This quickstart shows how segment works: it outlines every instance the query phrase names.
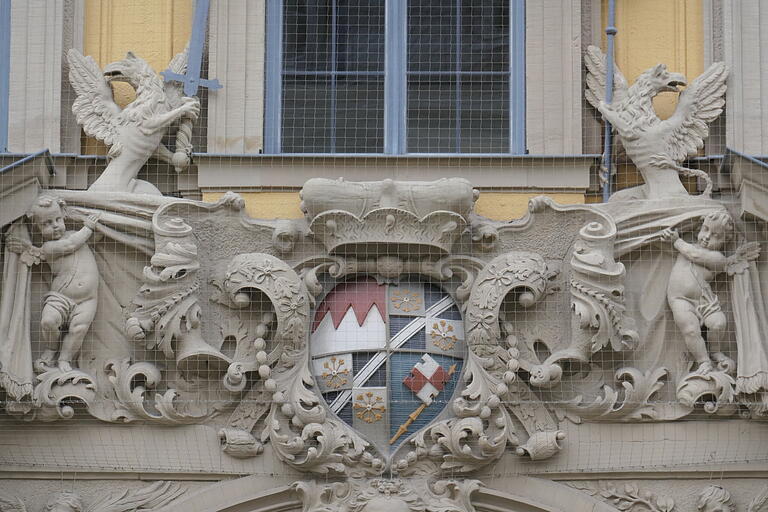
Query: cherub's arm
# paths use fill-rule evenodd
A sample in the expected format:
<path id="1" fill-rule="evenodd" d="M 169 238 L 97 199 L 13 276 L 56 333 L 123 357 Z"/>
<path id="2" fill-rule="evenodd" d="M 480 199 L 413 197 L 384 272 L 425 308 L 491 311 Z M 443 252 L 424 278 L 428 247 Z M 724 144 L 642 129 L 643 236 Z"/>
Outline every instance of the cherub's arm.
<path id="1" fill-rule="evenodd" d="M 41 247 L 42 252 L 47 259 L 56 258 L 63 255 L 70 254 L 74 252 L 85 244 L 94 231 L 90 228 L 85 226 L 79 230 L 58 240 L 46 241 Z"/>
<path id="2" fill-rule="evenodd" d="M 723 253 L 716 251 L 703 248 L 697 245 L 688 243 L 678 238 L 673 245 L 685 258 L 694 263 L 716 272 L 720 272 L 725 270 L 727 263 L 727 259 Z"/>
<path id="3" fill-rule="evenodd" d="M 73 253 L 85 244 L 94 232 L 98 219 L 98 215 L 91 215 L 85 219 L 83 228 L 69 235 L 58 240 L 47 241 L 41 246 L 41 250 L 46 259 L 56 258 L 60 256 Z"/>

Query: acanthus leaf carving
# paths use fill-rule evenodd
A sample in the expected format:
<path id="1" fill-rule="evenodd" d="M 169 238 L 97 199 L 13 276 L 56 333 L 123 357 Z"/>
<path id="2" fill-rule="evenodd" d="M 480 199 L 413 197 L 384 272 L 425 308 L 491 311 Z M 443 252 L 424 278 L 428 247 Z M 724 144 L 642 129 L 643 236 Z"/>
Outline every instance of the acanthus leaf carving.
<path id="1" fill-rule="evenodd" d="M 626 312 L 624 301 L 624 284 L 625 266 L 613 259 L 613 243 L 615 230 L 612 226 L 592 221 L 579 231 L 579 239 L 575 242 L 571 262 L 572 272 L 571 283 L 572 309 L 581 330 L 591 334 L 588 340 L 575 342 L 573 348 L 579 351 L 579 360 L 586 361 L 590 355 L 606 347 L 616 351 L 631 350 L 637 347 L 639 339 L 633 320 Z M 581 338 L 577 332 L 576 339 Z"/>
<path id="2" fill-rule="evenodd" d="M 256 290 L 269 297 L 276 325 L 270 344 L 273 351 L 266 353 L 267 341 L 260 337 L 254 342 L 257 350 L 244 358 L 236 357 L 225 376 L 225 385 L 244 389 L 248 374 L 257 376 L 230 418 L 229 427 L 248 433 L 263 419 L 262 442 L 269 440 L 277 456 L 286 463 L 300 470 L 321 474 L 336 473 L 357 475 L 376 474 L 383 469 L 385 463 L 371 451 L 371 445 L 343 423 L 328 416 L 313 388 L 314 382 L 308 366 L 307 341 L 310 300 L 305 280 L 283 261 L 266 254 L 252 253 L 235 256 L 229 263 L 221 287 L 231 308 L 242 309 L 249 305 Z M 227 440 L 235 435 L 229 431 L 224 431 L 226 453 L 237 449 Z"/>
<path id="3" fill-rule="evenodd" d="M 158 510 L 170 504 L 182 496 L 186 492 L 178 482 L 159 481 L 141 488 L 115 492 L 102 496 L 92 503 L 84 507 L 83 500 L 78 493 L 71 491 L 64 491 L 53 494 L 47 501 L 43 510 L 61 512 L 108 512 L 149 510 Z M 27 512 L 26 504 L 18 497 L 0 495 L 0 512 Z"/>
<path id="4" fill-rule="evenodd" d="M 563 409 L 581 419 L 600 420 L 651 420 L 657 418 L 657 412 L 654 406 L 650 403 L 655 395 L 665 385 L 668 372 L 666 368 L 658 368 L 644 372 L 635 368 L 625 367 L 616 371 L 614 380 L 622 388 L 618 390 L 607 384 L 602 387 L 602 395 L 586 404 L 580 395 L 563 404 Z"/>
<path id="5" fill-rule="evenodd" d="M 157 348 L 169 359 L 175 358 L 177 366 L 183 373 L 196 372 L 200 361 L 204 361 L 206 370 L 222 369 L 230 361 L 227 357 L 205 341 L 202 335 L 201 310 L 198 300 L 200 285 L 198 273 L 200 266 L 197 248 L 191 227 L 183 219 L 175 217 L 166 218 L 161 210 L 155 217 L 153 225 L 158 238 L 156 242 L 157 250 L 143 272 L 144 283 L 134 299 L 136 308 L 126 321 L 126 333 L 136 341 L 143 341 L 147 348 Z"/>
<path id="6" fill-rule="evenodd" d="M 473 494 L 483 486 L 479 480 L 429 480 L 421 478 L 409 478 L 408 480 L 390 479 L 373 479 L 349 480 L 344 482 L 320 483 L 313 481 L 297 481 L 292 486 L 300 497 L 303 512 L 383 512 L 387 510 L 407 510 L 411 512 L 476 512 L 472 500 Z"/>
<path id="7" fill-rule="evenodd" d="M 177 400 L 179 393 L 176 389 L 167 389 L 163 392 L 155 391 L 162 381 L 162 373 L 155 365 L 149 362 L 132 363 L 129 359 L 107 361 L 105 367 L 105 372 L 113 387 L 117 400 L 115 407 L 111 414 L 111 421 L 130 422 L 140 420 L 150 420 L 157 423 L 175 425 L 200 423 L 202 420 L 214 417 L 220 412 L 215 404 L 186 400 L 182 402 L 188 411 L 180 410 Z"/>
<path id="8" fill-rule="evenodd" d="M 96 385 L 94 377 L 78 369 L 63 371 L 56 367 L 44 367 L 44 372 L 36 376 L 37 383 L 34 388 L 30 401 L 21 401 L 8 403 L 8 413 L 20 415 L 29 420 L 38 419 L 44 421 L 73 418 L 75 414 L 74 404 L 81 404 L 88 408 L 96 402 Z"/>
<path id="9" fill-rule="evenodd" d="M 616 509 L 628 512 L 673 512 L 676 508 L 674 500 L 668 496 L 658 495 L 640 489 L 636 483 L 630 482 L 616 486 L 610 483 L 603 483 L 582 482 L 569 484 L 572 488 L 578 489 L 598 498 L 616 507 Z"/>

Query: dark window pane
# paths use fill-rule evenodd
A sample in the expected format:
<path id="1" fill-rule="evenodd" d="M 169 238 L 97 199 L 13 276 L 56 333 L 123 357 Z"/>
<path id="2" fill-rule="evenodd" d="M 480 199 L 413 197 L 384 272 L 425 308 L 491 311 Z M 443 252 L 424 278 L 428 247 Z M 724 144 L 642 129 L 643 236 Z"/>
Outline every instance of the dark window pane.
<path id="1" fill-rule="evenodd" d="M 330 78 L 326 77 L 302 76 L 285 76 L 283 80 L 282 143 L 282 152 L 331 152 L 331 99 Z"/>
<path id="2" fill-rule="evenodd" d="M 327 71 L 331 69 L 331 3 L 327 0 L 284 0 L 284 41 L 283 68 L 287 71 Z"/>
<path id="3" fill-rule="evenodd" d="M 507 77 L 503 76 L 480 76 L 469 78 L 464 78 L 461 83 L 460 123 L 461 153 L 504 153 L 509 151 L 509 81 Z"/>
<path id="4" fill-rule="evenodd" d="M 335 133 L 336 145 L 334 153 L 373 153 L 383 151 L 384 121 L 384 77 L 358 77 L 340 76 L 337 80 L 336 89 L 337 93 L 336 102 L 336 129 Z"/>
<path id="5" fill-rule="evenodd" d="M 350 0 L 348 1 L 337 1 L 337 53 L 336 58 L 337 62 L 336 71 L 384 71 L 384 0 Z"/>
<path id="6" fill-rule="evenodd" d="M 408 0 L 408 41 L 407 46 L 409 71 L 455 71 L 456 65 L 456 0 Z"/>
<path id="7" fill-rule="evenodd" d="M 491 71 L 502 72 L 508 70 L 509 62 L 509 0 L 463 0 L 461 14 L 461 71 Z"/>
<path id="8" fill-rule="evenodd" d="M 407 139 L 407 151 L 413 153 L 436 152 L 456 152 L 456 88 L 454 76 L 440 77 L 421 77 L 416 76 L 408 78 Z"/>

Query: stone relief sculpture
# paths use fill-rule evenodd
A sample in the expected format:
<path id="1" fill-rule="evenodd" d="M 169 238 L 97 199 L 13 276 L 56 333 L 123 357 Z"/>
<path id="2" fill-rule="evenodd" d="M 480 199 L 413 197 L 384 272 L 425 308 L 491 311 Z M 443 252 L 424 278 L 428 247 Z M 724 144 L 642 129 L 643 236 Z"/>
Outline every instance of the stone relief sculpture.
<path id="1" fill-rule="evenodd" d="M 664 64 L 660 64 L 646 71 L 630 86 L 618 68 L 614 68 L 614 89 L 613 100 L 610 105 L 605 103 L 605 57 L 597 46 L 589 46 L 584 56 L 588 71 L 586 98 L 618 132 L 624 148 L 645 180 L 645 184 L 638 188 L 620 191 L 613 195 L 611 200 L 669 197 L 689 195 L 676 175 L 699 177 L 707 183 L 703 195 L 708 198 L 712 189 L 712 180 L 703 171 L 682 167 L 681 163 L 688 156 L 694 156 L 709 133 L 708 124 L 719 116 L 725 103 L 726 80 L 728 73 L 726 66 L 720 62 L 713 64 L 681 93 L 675 114 L 667 120 L 660 120 L 653 109 L 652 99 L 661 92 L 680 92 L 679 87 L 689 85 L 686 79 L 682 74 L 669 72 Z"/>
<path id="2" fill-rule="evenodd" d="M 599 103 L 602 57 L 592 49 L 587 55 L 592 99 L 615 125 L 647 181 L 643 189 L 620 194 L 607 204 L 562 206 L 544 197 L 532 199 L 526 217 L 510 222 L 492 222 L 473 213 L 479 194 L 465 178 L 447 178 L 433 182 L 309 180 L 301 191 L 303 219 L 266 221 L 248 218 L 243 199 L 230 191 L 214 204 L 162 196 L 135 177 L 151 154 L 170 156 L 160 142 L 170 123 L 197 117 L 198 101 L 164 89 L 147 65 L 132 55 L 101 72 L 92 60 L 70 51 L 71 79 L 79 95 L 74 109 L 86 131 L 111 145 L 112 161 L 91 190 L 41 194 L 30 207 L 31 215 L 5 229 L 3 294 L 0 300 L 0 384 L 7 395 L 6 412 L 27 420 L 69 420 L 79 409 L 104 422 L 201 426 L 217 432 L 224 458 L 274 460 L 293 471 L 330 479 L 295 483 L 306 510 L 424 510 L 470 512 L 477 482 L 469 478 L 501 460 L 518 457 L 544 465 L 568 448 L 565 423 L 675 421 L 698 409 L 724 416 L 740 413 L 757 417 L 768 413 L 768 363 L 766 305 L 759 270 L 761 246 L 744 238 L 744 220 L 730 213 L 722 201 L 687 194 L 678 177 L 685 154 L 698 146 L 722 106 L 726 68 L 716 64 L 687 89 L 675 118 L 661 122 L 652 112 L 652 96 L 685 80 L 659 66 L 619 93 L 612 106 Z M 671 500 L 649 497 L 634 489 L 599 491 L 621 509 L 673 510 Z M 103 77 L 130 80 L 140 98 L 120 112 Z M 702 510 L 729 501 L 714 490 L 702 498 Z M 366 291 L 361 298 L 328 303 L 353 288 Z M 52 507 L 83 508 L 71 496 Z M 409 481 L 379 479 L 385 474 Z M 169 495 L 158 487 L 150 495 Z"/>
<path id="3" fill-rule="evenodd" d="M 91 215 L 85 219 L 84 226 L 78 231 L 67 231 L 64 221 L 66 214 L 66 202 L 53 196 L 44 195 L 39 197 L 28 215 L 42 236 L 43 244 L 38 248 L 13 239 L 9 240 L 9 249 L 29 258 L 34 258 L 36 263 L 46 262 L 50 267 L 52 275 L 51 289 L 44 297 L 41 319 L 41 330 L 46 348 L 37 363 L 40 367 L 51 367 L 55 359 L 61 372 L 70 372 L 72 359 L 79 353 L 84 338 L 96 314 L 98 299 L 99 273 L 94 256 L 87 243 L 95 231 L 99 215 Z"/>
<path id="4" fill-rule="evenodd" d="M 759 245 L 751 244 L 739 251 L 733 259 L 726 258 L 721 251 L 732 236 L 734 227 L 732 219 L 726 211 L 711 213 L 705 216 L 694 245 L 682 240 L 677 232 L 671 229 L 665 230 L 662 234 L 662 239 L 670 241 L 679 253 L 669 279 L 667 290 L 667 297 L 676 324 L 683 336 L 689 352 L 699 366 L 696 373 L 705 374 L 713 370 L 713 365 L 707 352 L 701 328 L 706 327 L 709 335 L 718 336 L 725 330 L 727 321 L 717 297 L 712 290 L 710 283 L 719 273 L 724 272 L 729 264 L 733 264 L 737 261 L 746 263 L 757 258 L 760 250 Z"/>
<path id="5" fill-rule="evenodd" d="M 148 511 L 159 510 L 180 497 L 184 494 L 184 490 L 179 484 L 171 482 L 157 482 L 146 486 L 142 489 L 111 493 L 86 506 L 79 494 L 69 491 L 64 491 L 51 496 L 44 507 L 42 512 L 125 512 L 139 510 Z M 26 512 L 27 508 L 23 501 L 17 497 L 0 496 L 0 512 Z"/>
<path id="6" fill-rule="evenodd" d="M 153 185 L 135 178 L 143 165 L 153 156 L 174 165 L 178 173 L 189 165 L 191 150 L 191 123 L 198 119 L 200 104 L 197 98 L 183 96 L 180 84 L 176 82 L 163 82 L 144 60 L 129 52 L 123 60 L 107 65 L 103 72 L 91 57 L 85 57 L 73 48 L 67 54 L 70 69 L 69 78 L 77 96 L 72 108 L 77 120 L 86 134 L 104 142 L 109 148 L 109 164 L 99 178 L 91 185 L 90 190 L 115 191 L 160 194 Z M 136 100 L 122 109 L 114 102 L 109 82 L 128 82 L 136 91 Z M 173 153 L 161 142 L 170 126 L 177 121 L 182 121 L 176 139 L 177 152 Z M 170 70 L 178 74 L 184 74 L 187 66 L 187 49 L 173 58 L 169 65 Z"/>
<path id="7" fill-rule="evenodd" d="M 299 495 L 304 512 L 331 512 L 335 511 L 366 512 L 382 512 L 386 511 L 409 512 L 474 512 L 475 508 L 471 503 L 472 494 L 482 486 L 478 480 L 445 480 L 431 481 L 420 479 L 396 480 L 374 479 L 372 480 L 359 480 L 340 483 L 323 484 L 312 481 L 297 481 L 293 486 Z"/>
<path id="8" fill-rule="evenodd" d="M 608 503 L 615 505 L 617 509 L 629 512 L 669 512 L 686 510 L 682 507 L 678 507 L 674 500 L 668 496 L 659 495 L 642 489 L 634 482 L 629 482 L 622 485 L 614 485 L 602 482 L 596 485 L 592 483 L 573 483 L 569 485 L 591 495 L 596 496 Z M 733 504 L 731 493 L 724 487 L 717 485 L 709 485 L 699 491 L 695 505 L 695 510 L 702 512 L 733 512 L 740 510 Z M 753 496 L 745 508 L 745 512 L 758 512 L 766 510 L 768 503 L 768 486 Z"/>

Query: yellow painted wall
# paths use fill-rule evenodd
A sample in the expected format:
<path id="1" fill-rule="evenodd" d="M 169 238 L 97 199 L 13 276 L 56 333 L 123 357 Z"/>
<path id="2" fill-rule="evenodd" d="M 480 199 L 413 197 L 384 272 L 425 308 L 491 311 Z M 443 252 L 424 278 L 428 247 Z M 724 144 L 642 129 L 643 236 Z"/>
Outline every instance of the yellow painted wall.
<path id="1" fill-rule="evenodd" d="M 281 218 L 292 219 L 304 216 L 298 207 L 300 202 L 298 193 L 290 192 L 239 192 L 246 202 L 246 210 L 252 218 L 268 219 Z M 528 202 L 531 198 L 542 194 L 534 193 L 518 193 L 482 192 L 474 208 L 477 214 L 496 220 L 510 220 L 521 217 L 527 212 Z M 575 193 L 556 193 L 547 195 L 562 204 L 582 204 L 585 200 L 584 195 Z M 223 193 L 219 192 L 205 192 L 202 199 L 207 202 L 214 202 L 222 197 Z"/>
<path id="2" fill-rule="evenodd" d="M 524 216 L 528 209 L 528 201 L 532 198 L 541 195 L 546 195 L 561 204 L 582 204 L 586 201 L 584 194 L 570 193 L 550 193 L 546 194 L 534 193 L 482 192 L 476 203 L 475 208 L 476 213 L 494 220 L 511 220 Z"/>
<path id="3" fill-rule="evenodd" d="M 640 73 L 659 63 L 665 63 L 670 71 L 684 73 L 690 81 L 704 71 L 703 1 L 699 0 L 616 0 L 616 25 L 618 32 L 615 38 L 615 62 L 631 84 Z M 656 99 L 654 104 L 660 117 L 667 118 L 674 112 L 677 96 L 673 93 L 661 93 Z M 607 25 L 607 8 L 608 0 L 603 0 L 603 26 Z M 605 47 L 605 37 L 603 33 L 603 46 Z"/>
<path id="4" fill-rule="evenodd" d="M 618 30 L 615 40 L 615 62 L 630 84 L 644 71 L 660 63 L 665 63 L 670 71 L 682 73 L 691 81 L 704 71 L 704 33 L 702 0 L 616 0 L 616 26 Z M 632 164 L 618 164 L 616 188 L 621 189 L 642 184 L 643 180 Z M 665 119 L 673 115 L 677 102 L 678 94 L 667 92 L 656 96 L 654 106 L 660 118 Z M 602 0 L 603 28 L 607 23 L 608 0 Z M 596 202 L 601 200 L 599 195 L 587 197 L 587 202 Z M 682 180 L 692 191 L 696 184 L 690 180 Z M 603 33 L 603 50 L 606 45 L 606 37 Z"/>
<path id="5" fill-rule="evenodd" d="M 287 219 L 294 219 L 304 217 L 299 207 L 300 201 L 299 196 L 297 192 L 237 192 L 246 201 L 246 211 L 252 218 L 263 219 L 274 219 L 278 218 Z M 203 192 L 203 201 L 208 202 L 214 202 L 221 198 L 223 194 L 222 192 Z"/>
<path id="6" fill-rule="evenodd" d="M 138 56 L 144 59 L 158 72 L 163 71 L 175 54 L 183 50 L 189 39 L 193 15 L 193 0 L 85 0 L 84 53 L 93 57 L 100 66 L 123 59 L 128 51 L 132 51 Z M 123 106 L 133 100 L 136 95 L 128 84 L 117 83 L 113 85 L 117 102 Z M 104 145 L 92 139 L 85 139 L 83 151 L 87 154 L 105 153 Z"/>

